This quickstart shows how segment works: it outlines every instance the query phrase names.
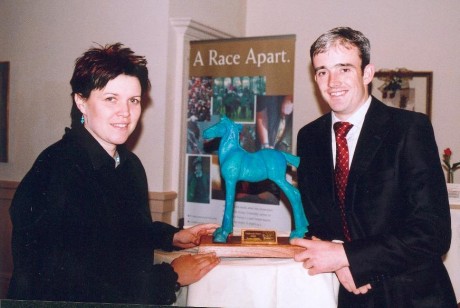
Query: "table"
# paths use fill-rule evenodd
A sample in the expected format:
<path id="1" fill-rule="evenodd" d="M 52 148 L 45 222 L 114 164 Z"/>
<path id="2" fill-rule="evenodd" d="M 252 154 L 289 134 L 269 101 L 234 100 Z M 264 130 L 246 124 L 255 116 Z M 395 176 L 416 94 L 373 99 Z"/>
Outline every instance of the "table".
<path id="1" fill-rule="evenodd" d="M 224 258 L 219 265 L 201 280 L 190 286 L 181 288 L 177 294 L 178 299 L 175 305 L 182 306 L 209 306 L 234 307 L 336 307 L 338 288 L 339 284 L 334 274 L 323 274 L 310 277 L 301 264 L 289 259 L 270 259 L 256 258 L 246 259 Z M 444 263 L 451 279 L 458 302 L 460 301 L 460 205 L 452 205 L 450 210 L 452 221 L 452 243 L 449 251 L 444 257 Z M 197 248 L 177 252 L 171 252 L 155 251 L 155 263 L 170 262 L 183 253 L 197 253 Z"/>
<path id="2" fill-rule="evenodd" d="M 444 258 L 444 263 L 446 267 L 453 285 L 456 296 L 457 302 L 460 302 L 460 205 L 451 205 L 451 215 L 452 237 L 451 245 L 450 249 Z"/>
<path id="3" fill-rule="evenodd" d="M 199 281 L 189 286 L 180 290 L 176 304 L 180 306 L 233 307 L 262 307 L 266 308 L 275 307 L 336 307 L 339 284 L 335 274 L 322 274 L 310 276 L 300 263 L 291 259 L 271 258 L 222 258 L 220 264 Z M 155 251 L 155 263 L 164 262 L 170 262 L 185 251 L 171 253 L 160 251 Z M 194 253 L 194 250 L 186 250 L 185 253 Z"/>
<path id="4" fill-rule="evenodd" d="M 220 264 L 201 280 L 187 287 L 183 287 L 177 294 L 178 299 L 175 305 L 182 306 L 208 306 L 231 307 L 336 307 L 339 284 L 334 274 L 323 274 L 310 277 L 302 264 L 289 259 L 249 258 L 223 258 Z M 460 302 L 460 205 L 451 205 L 452 240 L 450 250 L 444 257 L 444 262 L 452 282 L 456 296 L 457 302 Z M 155 251 L 155 263 L 170 262 L 182 254 L 187 253 L 197 253 L 197 248 L 176 252 Z"/>

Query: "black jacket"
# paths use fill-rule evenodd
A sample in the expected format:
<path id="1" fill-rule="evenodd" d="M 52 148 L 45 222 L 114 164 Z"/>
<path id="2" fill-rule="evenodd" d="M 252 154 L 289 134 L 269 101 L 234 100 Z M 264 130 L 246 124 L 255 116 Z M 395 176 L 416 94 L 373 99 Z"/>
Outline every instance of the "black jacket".
<path id="1" fill-rule="evenodd" d="M 357 287 L 371 282 L 372 288 L 366 295 L 355 295 L 341 288 L 339 294 L 339 307 L 456 307 L 455 297 L 451 283 L 441 258 L 449 249 L 451 236 L 450 213 L 446 187 L 433 130 L 428 118 L 422 114 L 389 107 L 373 98 L 364 120 L 350 169 L 346 191 L 346 217 L 352 240 L 343 245 L 350 264 L 350 269 Z M 343 239 L 339 208 L 335 200 L 331 135 L 332 116 L 328 113 L 301 129 L 298 135 L 298 154 L 301 158 L 298 174 L 299 188 L 312 234 L 324 239 Z"/>
<path id="2" fill-rule="evenodd" d="M 68 130 L 62 139 L 42 152 L 19 186 L 13 199 L 10 214 L 13 226 L 12 245 L 14 268 L 8 295 L 10 299 L 64 301 L 170 304 L 175 301 L 175 287 L 177 275 L 169 264 L 153 265 L 153 252 L 155 248 L 172 249 L 172 237 L 179 229 L 160 222 L 152 222 L 148 202 L 148 189 L 145 171 L 138 157 L 122 146 L 117 147 L 122 162 L 116 169 L 114 161 L 84 127 Z"/>

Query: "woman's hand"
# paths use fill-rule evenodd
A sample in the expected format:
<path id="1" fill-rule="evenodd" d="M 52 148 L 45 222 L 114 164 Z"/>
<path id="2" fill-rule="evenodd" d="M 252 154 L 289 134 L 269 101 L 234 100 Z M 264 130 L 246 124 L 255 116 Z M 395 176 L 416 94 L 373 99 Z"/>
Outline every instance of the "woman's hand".
<path id="1" fill-rule="evenodd" d="M 170 263 L 176 273 L 178 274 L 178 283 L 182 286 L 186 286 L 191 284 L 199 280 L 217 265 L 220 261 L 220 260 L 213 251 L 211 253 L 191 255 L 191 254 L 181 256 L 175 259 Z"/>
<path id="2" fill-rule="evenodd" d="M 194 226 L 187 229 L 184 229 L 174 234 L 173 241 L 173 246 L 181 248 L 189 248 L 194 247 L 200 244 L 200 239 L 202 235 L 211 234 L 220 226 L 216 224 L 200 224 Z"/>

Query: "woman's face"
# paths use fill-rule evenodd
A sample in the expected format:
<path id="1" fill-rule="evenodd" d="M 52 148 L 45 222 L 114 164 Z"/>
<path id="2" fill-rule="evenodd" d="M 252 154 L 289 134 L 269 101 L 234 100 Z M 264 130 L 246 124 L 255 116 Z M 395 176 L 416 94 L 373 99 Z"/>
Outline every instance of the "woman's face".
<path id="1" fill-rule="evenodd" d="M 75 100 L 79 109 L 82 113 L 85 119 L 84 126 L 110 155 L 114 155 L 117 145 L 125 143 L 128 138 L 134 130 L 137 124 L 141 114 L 141 87 L 138 78 L 121 74 L 107 83 L 104 89 L 92 91 L 87 99 L 82 98 L 79 94 L 75 94 Z"/>

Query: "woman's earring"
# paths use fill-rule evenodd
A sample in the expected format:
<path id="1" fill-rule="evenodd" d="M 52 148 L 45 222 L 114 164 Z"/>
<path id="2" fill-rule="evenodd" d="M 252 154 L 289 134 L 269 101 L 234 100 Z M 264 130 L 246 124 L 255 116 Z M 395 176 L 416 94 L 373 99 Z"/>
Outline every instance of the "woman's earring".
<path id="1" fill-rule="evenodd" d="M 84 116 L 82 114 L 81 121 L 80 120 L 81 124 L 84 124 L 85 122 Z"/>

